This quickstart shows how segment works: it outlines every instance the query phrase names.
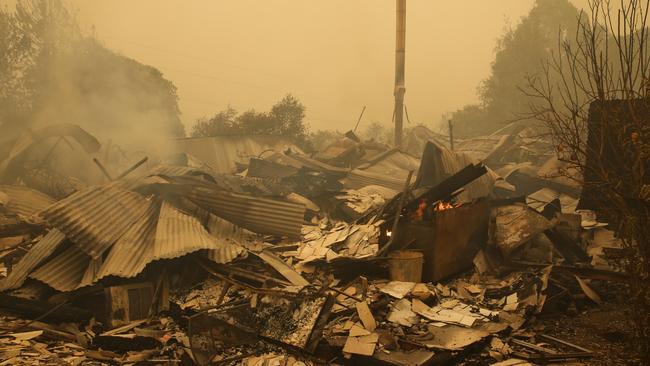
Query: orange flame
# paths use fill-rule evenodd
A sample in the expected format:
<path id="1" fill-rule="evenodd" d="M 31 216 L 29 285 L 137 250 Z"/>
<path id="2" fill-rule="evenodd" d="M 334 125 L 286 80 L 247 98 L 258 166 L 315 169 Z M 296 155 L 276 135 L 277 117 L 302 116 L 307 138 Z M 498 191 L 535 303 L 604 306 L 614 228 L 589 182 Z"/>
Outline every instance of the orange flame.
<path id="1" fill-rule="evenodd" d="M 454 208 L 454 207 L 451 203 L 447 202 L 443 202 L 441 201 L 437 203 L 434 208 L 435 211 L 441 211 Z"/>

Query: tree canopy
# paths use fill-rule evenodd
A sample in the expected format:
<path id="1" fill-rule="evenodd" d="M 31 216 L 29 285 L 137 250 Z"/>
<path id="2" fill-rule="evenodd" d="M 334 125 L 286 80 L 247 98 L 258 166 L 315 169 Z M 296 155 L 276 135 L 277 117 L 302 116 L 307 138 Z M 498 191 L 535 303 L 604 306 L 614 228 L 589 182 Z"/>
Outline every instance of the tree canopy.
<path id="1" fill-rule="evenodd" d="M 309 148 L 308 137 L 308 126 L 305 120 L 305 106 L 291 94 L 287 94 L 267 112 L 258 112 L 253 109 L 240 113 L 230 107 L 219 112 L 210 118 L 199 119 L 192 129 L 191 136 L 198 137 L 232 135 L 270 135 L 283 136 L 303 148 Z"/>
<path id="2" fill-rule="evenodd" d="M 80 30 L 74 17 L 60 0 L 32 0 L 17 2 L 15 8 L 0 9 L 0 122 L 4 137 L 12 137 L 27 128 L 53 123 L 75 123 L 104 138 L 134 141 L 145 139 L 152 134 L 159 136 L 184 136 L 175 86 L 156 69 L 110 51 L 94 38 L 86 36 Z"/>
<path id="3" fill-rule="evenodd" d="M 468 105 L 453 113 L 454 132 L 459 136 L 466 136 L 487 133 L 495 130 L 516 119 L 528 110 L 529 98 L 519 89 L 526 85 L 528 76 L 542 73 L 543 62 L 559 51 L 559 41 L 573 35 L 577 30 L 579 10 L 567 0 L 537 0 L 528 15 L 522 18 L 516 27 L 507 30 L 498 42 L 495 52 L 495 58 L 491 67 L 491 75 L 481 83 L 478 89 L 480 101 L 479 105 Z"/>

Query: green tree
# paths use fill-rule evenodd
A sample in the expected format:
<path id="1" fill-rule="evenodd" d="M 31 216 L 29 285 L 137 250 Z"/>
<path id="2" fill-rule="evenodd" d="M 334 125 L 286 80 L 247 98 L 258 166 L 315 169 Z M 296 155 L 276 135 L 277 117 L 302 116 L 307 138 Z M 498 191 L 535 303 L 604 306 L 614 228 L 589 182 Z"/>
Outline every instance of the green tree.
<path id="1" fill-rule="evenodd" d="M 17 2 L 15 7 L 0 9 L 0 125 L 3 130 L 3 137 L 12 137 L 28 128 L 51 123 L 76 123 L 101 137 L 137 142 L 155 134 L 159 136 L 183 136 L 184 132 L 180 117 L 176 88 L 170 81 L 165 79 L 160 71 L 108 50 L 96 40 L 86 36 L 80 31 L 75 18 L 61 0 L 26 0 Z"/>
<path id="2" fill-rule="evenodd" d="M 196 137 L 200 137 L 224 135 L 236 135 L 241 133 L 238 123 L 236 119 L 237 115 L 237 111 L 231 107 L 228 108 L 219 112 L 210 119 L 204 118 L 199 119 L 192 128 L 191 136 Z"/>
<path id="3" fill-rule="evenodd" d="M 272 135 L 285 137 L 303 149 L 311 150 L 308 132 L 308 126 L 305 120 L 305 107 L 299 100 L 288 93 L 287 95 L 273 106 L 269 112 L 257 112 L 252 109 L 240 114 L 230 107 L 217 113 L 214 117 L 207 119 L 199 119 L 192 128 L 192 136 L 199 137 L 225 135 Z"/>
<path id="4" fill-rule="evenodd" d="M 374 121 L 368 125 L 363 131 L 363 137 L 369 140 L 373 140 L 379 142 L 385 143 L 388 142 L 388 138 L 390 134 L 389 128 L 380 122 Z"/>
<path id="5" fill-rule="evenodd" d="M 495 50 L 495 58 L 492 64 L 490 76 L 482 82 L 478 89 L 481 104 L 467 106 L 454 113 L 452 117 L 458 135 L 473 135 L 491 132 L 518 118 L 527 113 L 530 100 L 519 88 L 526 86 L 528 76 L 543 73 L 543 62 L 559 52 L 558 36 L 563 40 L 576 33 L 578 23 L 579 11 L 567 0 L 537 0 L 528 15 L 522 18 L 517 26 L 506 31 L 499 41 Z"/>
<path id="6" fill-rule="evenodd" d="M 306 143 L 308 127 L 304 120 L 305 116 L 305 108 L 302 103 L 290 94 L 287 94 L 283 99 L 274 105 L 271 109 L 269 116 L 275 123 L 279 133 L 285 136 L 287 136 L 298 144 L 302 144 Z"/>

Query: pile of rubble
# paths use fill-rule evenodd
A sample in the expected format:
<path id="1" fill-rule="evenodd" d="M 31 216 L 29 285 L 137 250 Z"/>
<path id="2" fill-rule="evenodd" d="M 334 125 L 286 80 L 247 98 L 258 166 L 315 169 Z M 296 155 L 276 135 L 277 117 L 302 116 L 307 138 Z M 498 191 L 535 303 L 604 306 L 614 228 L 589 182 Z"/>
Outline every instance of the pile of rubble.
<path id="1" fill-rule="evenodd" d="M 0 280 L 2 364 L 122 364 L 180 362 L 188 364 L 301 365 L 356 362 L 399 365 L 437 364 L 477 355 L 493 365 L 523 365 L 529 363 L 590 358 L 592 351 L 551 336 L 534 332 L 531 326 L 537 313 L 566 308 L 577 301 L 603 302 L 589 281 L 621 281 L 626 277 L 609 263 L 623 250 L 618 239 L 589 212 L 576 212 L 577 197 L 572 186 L 512 165 L 513 155 L 543 163 L 539 171 L 557 171 L 549 159 L 515 154 L 503 138 L 484 161 L 502 162 L 489 168 L 466 153 L 450 150 L 442 142 L 428 141 L 416 147 L 421 159 L 405 152 L 359 141 L 352 133 L 349 140 L 312 157 L 290 150 L 254 154 L 232 174 L 220 174 L 188 157 L 184 166 L 141 159 L 133 167 L 123 166 L 119 175 L 110 174 L 111 160 L 94 160 L 103 183 L 72 176 L 62 180 L 69 189 L 45 189 L 35 181 L 29 163 L 55 150 L 57 142 L 42 147 L 46 140 L 75 140 L 90 157 L 101 150 L 82 130 L 68 129 L 31 134 L 31 141 L 15 141 L 2 165 L 0 192 L 0 252 L 5 277 Z M 40 171 L 53 171 L 47 161 L 39 167 Z M 508 168 L 505 179 L 496 172 Z"/>

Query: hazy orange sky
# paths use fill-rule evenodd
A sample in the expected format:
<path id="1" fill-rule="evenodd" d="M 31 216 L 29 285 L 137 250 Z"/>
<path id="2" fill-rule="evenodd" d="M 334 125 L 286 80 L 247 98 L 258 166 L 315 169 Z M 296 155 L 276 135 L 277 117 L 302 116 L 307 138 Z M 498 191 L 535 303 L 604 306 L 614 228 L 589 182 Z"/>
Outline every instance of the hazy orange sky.
<path id="1" fill-rule="evenodd" d="M 353 127 L 363 105 L 368 106 L 361 126 L 375 120 L 390 123 L 393 107 L 395 0 L 151 0 L 70 0 L 84 29 L 95 34 L 108 48 L 161 70 L 178 88 L 183 121 L 188 130 L 198 117 L 209 116 L 230 105 L 239 110 L 249 109 L 266 110 L 286 93 L 292 93 L 305 104 L 311 129 L 338 129 L 343 131 Z M 477 100 L 476 89 L 480 81 L 488 76 L 497 40 L 507 26 L 516 24 L 532 7 L 533 0 L 467 0 L 461 1 L 407 0 L 406 103 L 412 123 L 438 123 L 442 114 Z M 576 5 L 587 1 L 576 0 Z"/>

